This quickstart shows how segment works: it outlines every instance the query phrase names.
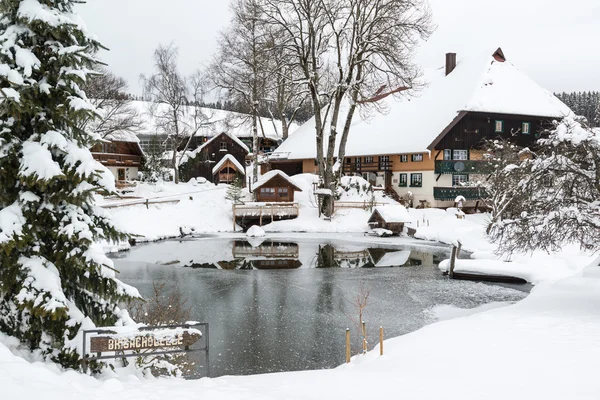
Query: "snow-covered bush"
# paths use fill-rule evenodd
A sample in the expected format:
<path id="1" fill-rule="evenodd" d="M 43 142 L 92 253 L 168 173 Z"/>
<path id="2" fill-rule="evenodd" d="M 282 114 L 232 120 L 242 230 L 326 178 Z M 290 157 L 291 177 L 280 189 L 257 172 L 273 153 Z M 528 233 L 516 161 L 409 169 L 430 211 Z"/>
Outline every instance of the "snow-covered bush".
<path id="1" fill-rule="evenodd" d="M 98 116 L 81 88 L 97 61 L 93 56 L 102 46 L 88 35 L 85 28 L 73 12 L 74 0 L 48 0 L 42 1 L 0 1 L 0 311 L 0 330 L 20 340 L 23 344 L 65 367 L 78 369 L 81 358 L 81 330 L 102 326 L 120 325 L 133 323 L 128 314 L 117 305 L 139 296 L 136 290 L 116 280 L 112 261 L 94 244 L 101 241 L 118 241 L 126 238 L 113 224 L 108 213 L 95 205 L 93 195 L 99 192 L 114 191 L 114 177 L 106 168 L 94 160 L 89 150 L 100 138 L 80 128 L 84 123 Z M 99 365 L 94 364 L 91 369 L 99 370 Z"/>
<path id="2" fill-rule="evenodd" d="M 541 249 L 548 251 L 558 251 L 565 243 L 576 243 L 587 249 L 600 250 L 600 133 L 594 131 L 577 119 L 567 117 L 561 122 L 556 122 L 554 128 L 538 141 L 539 149 L 529 158 L 505 169 L 507 176 L 511 183 L 501 195 L 510 200 L 511 213 L 496 221 L 492 226 L 491 233 L 492 239 L 499 243 L 501 250 L 508 252 Z"/>

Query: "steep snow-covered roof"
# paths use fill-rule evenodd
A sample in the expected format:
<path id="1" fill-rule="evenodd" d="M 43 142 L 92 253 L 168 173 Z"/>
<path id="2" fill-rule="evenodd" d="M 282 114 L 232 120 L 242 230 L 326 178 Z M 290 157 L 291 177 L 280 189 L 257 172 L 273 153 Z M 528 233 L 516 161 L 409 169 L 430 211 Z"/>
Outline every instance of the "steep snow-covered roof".
<path id="1" fill-rule="evenodd" d="M 375 208 L 374 213 L 376 212 L 388 223 L 407 223 L 413 221 L 409 214 L 406 208 L 400 205 L 386 205 L 384 206 L 379 206 Z"/>
<path id="2" fill-rule="evenodd" d="M 223 165 L 228 161 L 229 161 L 236 166 L 235 167 L 239 170 L 237 171 L 245 175 L 245 169 L 231 154 L 227 154 L 218 162 L 212 170 L 213 175 L 218 172 Z"/>
<path id="3" fill-rule="evenodd" d="M 230 111 L 201 107 L 200 110 L 206 118 L 196 136 L 210 137 L 218 134 L 222 132 L 227 132 L 234 136 L 241 138 L 251 138 L 253 134 L 251 116 L 249 115 Z M 160 134 L 156 120 L 150 111 L 152 103 L 141 101 L 133 101 L 132 106 L 137 109 L 143 122 L 143 127 L 140 134 Z M 258 129 L 258 136 L 274 140 L 282 140 L 281 122 L 277 120 L 261 117 Z M 194 110 L 192 106 L 186 107 L 187 115 L 183 123 L 193 127 L 193 120 Z M 291 135 L 299 126 L 292 122 L 289 131 Z"/>
<path id="4" fill-rule="evenodd" d="M 215 136 L 214 136 L 197 148 L 192 151 L 186 152 L 180 163 L 183 164 L 196 157 L 205 148 L 211 143 L 221 136 L 221 134 L 229 137 L 243 149 L 249 154 L 249 148 L 238 138 L 226 132 L 224 132 Z M 172 152 L 165 152 L 163 156 L 170 160 L 172 156 Z"/>
<path id="5" fill-rule="evenodd" d="M 257 190 L 264 185 L 273 178 L 277 176 L 281 177 L 287 181 L 296 188 L 296 191 L 302 191 L 292 180 L 286 173 L 280 170 L 271 170 L 260 177 L 258 181 L 254 183 L 253 190 Z"/>
<path id="6" fill-rule="evenodd" d="M 500 62 L 491 53 L 478 56 L 471 56 L 459 60 L 455 69 L 446 77 L 444 68 L 427 70 L 422 79 L 423 88 L 412 97 L 405 97 L 399 100 L 387 97 L 378 104 L 385 112 L 365 117 L 357 112 L 354 116 L 346 147 L 346 156 L 413 153 L 428 151 L 435 139 L 463 112 L 489 112 L 559 118 L 571 114 L 569 108 L 548 91 L 542 88 L 508 61 Z M 316 157 L 314 117 L 301 127 L 273 153 L 272 159 L 308 159 Z M 348 108 L 346 103 L 342 108 L 338 122 L 338 133 L 342 131 Z M 340 133 L 336 145 L 336 155 L 341 137 Z M 326 125 L 326 134 L 330 126 Z"/>
<path id="7" fill-rule="evenodd" d="M 119 131 L 105 136 L 104 139 L 110 141 L 117 141 L 124 142 L 139 143 L 139 139 L 135 133 L 126 131 Z"/>

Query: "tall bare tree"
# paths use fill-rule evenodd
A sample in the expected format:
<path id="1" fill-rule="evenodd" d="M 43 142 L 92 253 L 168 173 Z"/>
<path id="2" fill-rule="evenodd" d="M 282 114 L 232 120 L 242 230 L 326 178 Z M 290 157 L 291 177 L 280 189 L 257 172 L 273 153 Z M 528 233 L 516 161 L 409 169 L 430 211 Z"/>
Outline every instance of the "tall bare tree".
<path id="1" fill-rule="evenodd" d="M 281 29 L 285 34 L 280 44 L 293 54 L 295 65 L 302 71 L 304 84 L 309 91 L 315 117 L 315 122 L 318 169 L 325 188 L 336 189 L 336 171 L 342 171 L 346 142 L 350 133 L 351 122 L 358 107 L 367 112 L 377 109 L 377 103 L 385 97 L 398 94 L 413 87 L 418 74 L 412 62 L 413 50 L 419 40 L 428 36 L 432 30 L 430 10 L 423 0 L 260 0 L 263 14 L 267 22 Z M 324 215 L 330 215 L 333 211 L 330 201 L 324 201 L 323 208 Z M 338 153 L 335 152 L 339 125 L 343 126 Z M 336 157 L 340 164 L 335 165 Z"/>
<path id="2" fill-rule="evenodd" d="M 174 171 L 174 182 L 179 184 L 179 166 L 195 136 L 201 128 L 210 124 L 210 116 L 206 115 L 201 107 L 203 94 L 203 80 L 201 74 L 197 72 L 189 78 L 182 75 L 179 71 L 177 63 L 178 59 L 178 51 L 174 44 L 166 46 L 159 46 L 155 51 L 154 55 L 155 71 L 151 76 L 141 76 L 145 100 L 150 102 L 149 112 L 155 121 L 157 134 L 166 137 L 166 147 L 171 153 L 171 166 Z"/>
<path id="3" fill-rule="evenodd" d="M 122 78 L 115 75 L 104 68 L 98 68 L 99 73 L 90 77 L 84 84 L 83 89 L 93 105 L 97 108 L 100 116 L 97 120 L 92 120 L 88 119 L 83 122 L 86 127 L 93 130 L 103 138 L 105 138 L 113 134 L 122 132 L 137 133 L 141 130 L 141 120 L 139 110 L 133 105 L 130 97 L 127 92 L 128 88 L 127 82 Z"/>
<path id="4" fill-rule="evenodd" d="M 268 56 L 267 52 L 268 38 L 262 24 L 258 0 L 233 0 L 230 5 L 233 17 L 229 28 L 221 33 L 219 40 L 219 50 L 209 69 L 211 78 L 217 88 L 221 89 L 228 99 L 248 107 L 251 111 L 253 138 L 253 181 L 256 182 L 258 178 L 258 132 L 260 121 L 259 109 L 266 95 L 266 83 L 268 72 Z"/>

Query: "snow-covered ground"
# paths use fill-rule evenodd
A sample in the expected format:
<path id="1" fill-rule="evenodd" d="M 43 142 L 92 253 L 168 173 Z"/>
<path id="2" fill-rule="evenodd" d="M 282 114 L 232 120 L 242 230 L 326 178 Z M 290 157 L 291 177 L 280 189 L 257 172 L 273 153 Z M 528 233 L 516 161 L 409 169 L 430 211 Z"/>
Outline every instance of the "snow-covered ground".
<path id="1" fill-rule="evenodd" d="M 459 316 L 426 327 L 413 333 L 385 341 L 385 355 L 380 358 L 378 348 L 364 356 L 356 357 L 351 364 L 328 370 L 284 373 L 239 377 L 226 377 L 188 381 L 172 379 L 148 380 L 124 373 L 107 375 L 99 380 L 73 372 L 61 372 L 53 365 L 26 361 L 14 347 L 15 342 L 0 336 L 0 382 L 5 398 L 35 399 L 42 396 L 46 400 L 93 399 L 159 399 L 163 398 L 219 400 L 246 399 L 352 399 L 356 398 L 459 399 L 597 399 L 600 392 L 599 372 L 600 336 L 600 269 L 592 266 L 575 276 L 558 281 L 538 284 L 527 299 L 509 307 L 499 308 L 463 317 L 464 313 L 449 314 L 448 309 L 441 313 L 446 317 Z"/>
<path id="2" fill-rule="evenodd" d="M 0 385 L 6 398 L 61 400 L 78 399 L 160 399 L 165 397 L 183 399 L 310 399 L 337 398 L 478 399 L 597 399 L 600 395 L 600 341 L 600 273 L 599 260 L 570 246 L 557 255 L 538 254 L 513 256 L 510 264 L 494 255 L 494 246 L 484 237 L 486 215 L 468 215 L 463 219 L 457 219 L 455 210 L 409 210 L 419 238 L 451 244 L 460 241 L 479 263 L 459 261 L 459 267 L 477 271 L 477 265 L 495 270 L 516 269 L 537 285 L 525 300 L 511 306 L 492 304 L 473 310 L 460 310 L 445 306 L 430 311 L 441 321 L 407 335 L 385 341 L 385 356 L 380 357 L 378 348 L 336 369 L 185 381 L 177 379 L 144 379 L 129 371 L 108 372 L 98 380 L 72 371 L 62 372 L 54 365 L 35 361 L 35 356 L 20 351 L 14 340 L 0 335 Z M 179 198 L 181 203 L 120 208 L 111 211 L 125 229 L 150 239 L 179 235 L 182 229 L 193 229 L 197 232 L 223 232 L 232 230 L 230 203 L 224 201 L 225 186 L 165 185 L 153 187 L 140 185 L 138 195 L 144 197 L 162 197 Z M 341 211 L 331 222 L 318 219 L 309 191 L 296 194 L 301 206 L 301 217 L 297 220 L 278 222 L 264 227 L 267 237 L 294 231 L 317 232 L 363 232 L 369 212 L 358 210 Z M 310 186 L 309 176 L 298 179 L 303 188 Z M 368 238 L 393 242 L 394 238 Z"/>

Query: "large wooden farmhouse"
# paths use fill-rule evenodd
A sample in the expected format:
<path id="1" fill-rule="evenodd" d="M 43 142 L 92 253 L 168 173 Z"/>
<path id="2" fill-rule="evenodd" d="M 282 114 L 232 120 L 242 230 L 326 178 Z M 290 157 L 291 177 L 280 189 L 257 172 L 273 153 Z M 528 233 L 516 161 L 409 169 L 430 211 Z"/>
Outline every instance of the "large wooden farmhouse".
<path id="1" fill-rule="evenodd" d="M 138 171 L 141 165 L 143 153 L 136 135 L 132 133 L 115 133 L 106 137 L 104 142 L 96 144 L 91 150 L 93 158 L 108 168 L 113 174 L 117 183 L 121 183 L 138 179 Z"/>
<path id="2" fill-rule="evenodd" d="M 400 100 L 387 98 L 382 105 L 386 112 L 365 118 L 356 113 L 347 144 L 343 172 L 348 175 L 358 175 L 401 196 L 412 193 L 415 205 L 446 207 L 452 205 L 457 196 L 462 195 L 468 200 L 476 200 L 478 191 L 464 185 L 466 181 L 486 179 L 490 165 L 483 160 L 482 140 L 488 138 L 506 137 L 523 146 L 533 144 L 541 131 L 553 121 L 572 112 L 551 93 L 539 86 L 507 60 L 502 50 L 491 53 L 457 60 L 456 54 L 447 53 L 445 67 L 427 72 L 424 77 L 424 88 L 411 97 Z M 314 117 L 301 127 L 273 153 L 269 160 L 269 168 L 283 170 L 290 175 L 317 172 Z M 342 131 L 346 109 L 340 113 L 338 132 Z"/>
<path id="3" fill-rule="evenodd" d="M 182 175 L 182 179 L 187 180 L 194 178 L 202 177 L 213 183 L 232 183 L 237 176 L 244 185 L 246 180 L 245 159 L 249 151 L 248 147 L 238 138 L 228 133 L 221 133 L 208 140 L 196 149 L 188 154 L 181 168 Z"/>

